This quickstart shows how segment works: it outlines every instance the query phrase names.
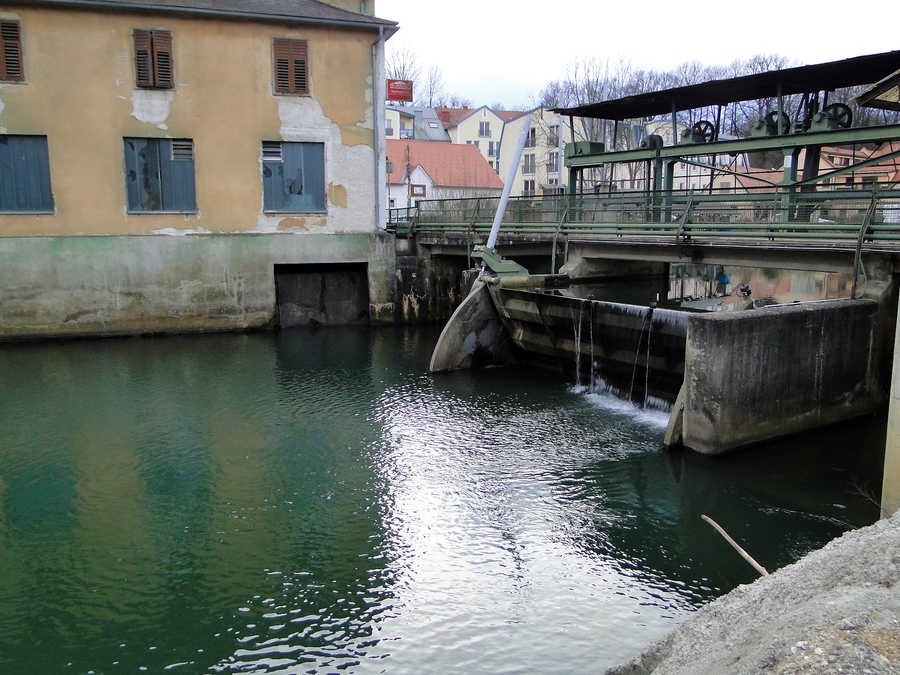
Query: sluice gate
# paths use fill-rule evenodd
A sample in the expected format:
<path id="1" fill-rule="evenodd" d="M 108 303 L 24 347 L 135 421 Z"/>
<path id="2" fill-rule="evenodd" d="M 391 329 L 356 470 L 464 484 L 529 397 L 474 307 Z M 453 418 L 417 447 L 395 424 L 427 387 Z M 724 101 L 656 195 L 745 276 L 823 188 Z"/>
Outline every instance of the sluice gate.
<path id="1" fill-rule="evenodd" d="M 446 325 L 432 357 L 432 372 L 511 362 L 551 366 L 572 374 L 574 382 L 592 390 L 612 391 L 642 407 L 672 408 L 665 444 L 683 446 L 705 454 L 716 454 L 877 411 L 884 401 L 883 359 L 879 327 L 879 304 L 871 299 L 803 302 L 727 312 L 691 312 L 567 296 L 563 275 L 501 276 L 484 275 Z"/>
<path id="2" fill-rule="evenodd" d="M 576 384 L 595 389 L 610 390 L 641 405 L 672 405 L 683 382 L 687 316 L 684 312 L 566 296 L 560 292 L 539 292 L 505 287 L 501 284 L 488 286 L 500 320 L 522 357 L 533 362 L 553 363 L 573 372 Z"/>

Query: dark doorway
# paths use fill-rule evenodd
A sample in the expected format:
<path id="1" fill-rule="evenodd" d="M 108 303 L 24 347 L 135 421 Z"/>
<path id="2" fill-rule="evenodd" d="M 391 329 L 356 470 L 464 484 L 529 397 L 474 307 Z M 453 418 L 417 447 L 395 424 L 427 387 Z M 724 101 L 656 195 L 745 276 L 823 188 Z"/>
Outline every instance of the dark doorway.
<path id="1" fill-rule="evenodd" d="M 333 325 L 366 324 L 369 319 L 369 303 L 367 265 L 363 263 L 338 263 L 334 264 L 289 264 L 275 265 L 275 279 L 278 322 L 280 327 L 311 325 Z"/>

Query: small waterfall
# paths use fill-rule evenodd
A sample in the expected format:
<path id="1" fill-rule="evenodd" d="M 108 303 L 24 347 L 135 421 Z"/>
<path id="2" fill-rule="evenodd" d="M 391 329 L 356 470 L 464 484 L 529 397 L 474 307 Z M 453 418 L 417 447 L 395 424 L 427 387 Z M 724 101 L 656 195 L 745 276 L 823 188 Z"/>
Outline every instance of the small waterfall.
<path id="1" fill-rule="evenodd" d="M 633 393 L 636 374 L 637 363 L 640 351 L 640 348 L 643 338 L 644 327 L 651 310 L 648 307 L 642 314 L 642 321 L 637 344 L 635 348 L 634 355 L 633 371 L 632 373 L 631 384 L 628 397 L 633 401 Z"/>
<path id="2" fill-rule="evenodd" d="M 594 391 L 595 381 L 595 369 L 596 363 L 594 355 L 594 302 L 589 302 L 589 328 L 590 350 L 590 376 L 588 387 L 589 391 Z"/>
<path id="3" fill-rule="evenodd" d="M 650 366 L 651 344 L 653 321 L 653 308 L 650 308 L 648 316 L 648 329 L 647 346 L 645 368 L 645 394 L 642 407 L 646 409 L 649 395 L 649 374 Z"/>
<path id="4" fill-rule="evenodd" d="M 581 340 L 582 325 L 583 302 L 578 302 L 578 309 L 577 322 L 575 317 L 574 312 L 570 310 L 572 316 L 575 348 L 575 384 L 576 388 L 581 388 L 580 379 Z"/>

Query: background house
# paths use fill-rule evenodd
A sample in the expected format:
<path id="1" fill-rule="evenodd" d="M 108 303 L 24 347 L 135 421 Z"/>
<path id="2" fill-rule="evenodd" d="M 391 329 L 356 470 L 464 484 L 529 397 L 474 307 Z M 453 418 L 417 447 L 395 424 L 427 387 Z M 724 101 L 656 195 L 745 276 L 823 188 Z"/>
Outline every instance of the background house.
<path id="1" fill-rule="evenodd" d="M 384 200 L 375 175 L 383 165 L 383 43 L 396 24 L 371 16 L 371 2 L 322 3 L 311 0 L 184 0 L 176 5 L 166 0 L 49 2 L 0 2 L 4 57 L 0 74 L 0 336 L 146 332 L 244 328 L 288 320 L 303 303 L 291 294 L 303 274 L 331 274 L 329 266 L 350 264 L 363 306 L 354 317 L 318 317 L 322 321 L 362 320 L 390 313 L 392 253 L 377 231 Z"/>
<path id="2" fill-rule="evenodd" d="M 387 145 L 388 165 L 394 169 L 388 176 L 388 207 L 399 208 L 416 205 L 418 200 L 500 196 L 504 184 L 474 146 L 430 141 L 410 141 L 388 140 Z"/>

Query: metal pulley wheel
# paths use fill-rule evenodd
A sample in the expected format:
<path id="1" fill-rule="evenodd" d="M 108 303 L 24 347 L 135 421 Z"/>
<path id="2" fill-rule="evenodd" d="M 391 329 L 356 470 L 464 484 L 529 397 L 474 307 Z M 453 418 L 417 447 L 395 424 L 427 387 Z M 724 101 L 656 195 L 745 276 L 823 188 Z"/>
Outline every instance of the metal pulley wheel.
<path id="1" fill-rule="evenodd" d="M 781 133 L 785 134 L 789 133 L 791 126 L 790 119 L 786 113 L 782 111 L 781 114 L 782 128 L 779 129 L 778 121 L 779 115 L 778 111 L 770 111 L 765 117 L 765 121 L 768 128 L 775 134 Z"/>
<path id="2" fill-rule="evenodd" d="M 847 105 L 843 103 L 832 103 L 825 107 L 823 112 L 832 118 L 840 128 L 848 128 L 851 126 L 853 117 L 851 108 Z"/>
<path id="3" fill-rule="evenodd" d="M 705 120 L 701 120 L 693 125 L 691 130 L 694 137 L 701 139 L 705 143 L 709 143 L 715 141 L 717 136 L 715 126 L 712 122 Z"/>

